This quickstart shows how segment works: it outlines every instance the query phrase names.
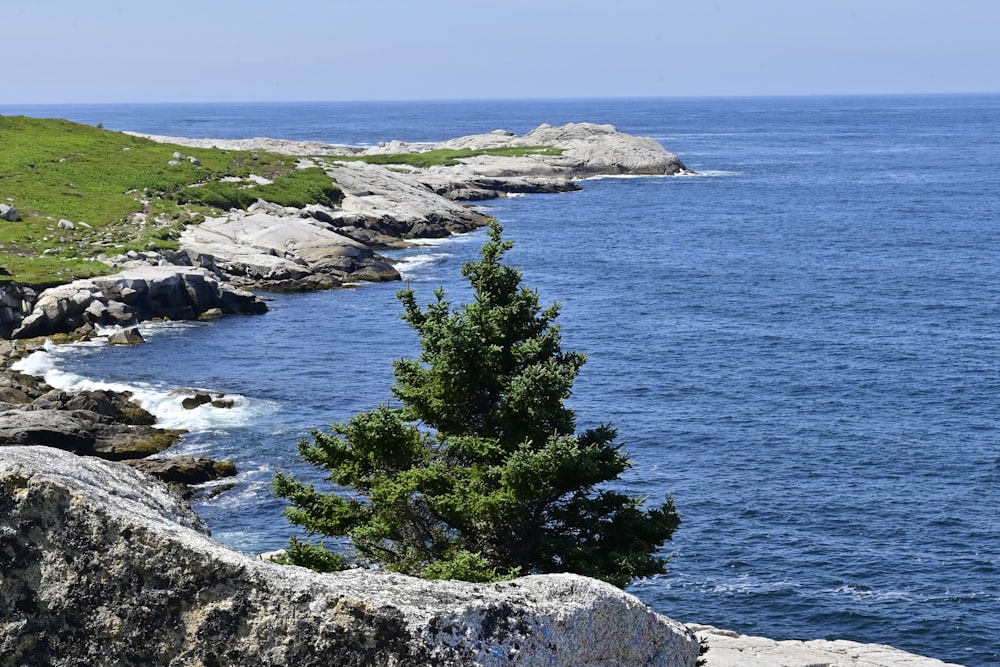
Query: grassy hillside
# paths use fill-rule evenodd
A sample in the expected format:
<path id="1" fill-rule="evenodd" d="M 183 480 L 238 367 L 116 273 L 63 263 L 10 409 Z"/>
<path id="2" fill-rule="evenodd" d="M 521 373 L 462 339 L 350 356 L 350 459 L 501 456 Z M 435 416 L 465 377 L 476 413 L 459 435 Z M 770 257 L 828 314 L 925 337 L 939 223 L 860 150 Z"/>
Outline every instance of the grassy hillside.
<path id="1" fill-rule="evenodd" d="M 108 266 L 93 259 L 102 252 L 112 256 L 131 249 L 176 247 L 176 239 L 184 225 L 199 222 L 203 217 L 234 207 L 243 208 L 260 198 L 283 205 L 302 206 L 311 203 L 335 204 L 342 195 L 322 169 L 297 169 L 294 157 L 259 152 L 188 148 L 164 144 L 67 121 L 0 116 L 0 202 L 15 206 L 22 217 L 18 222 L 0 221 L 0 264 L 7 277 L 22 283 L 42 286 L 111 271 Z M 274 182 L 261 186 L 245 179 L 253 174 Z M 74 229 L 59 228 L 60 220 L 72 221 Z M 175 151 L 197 160 L 175 157 Z"/>

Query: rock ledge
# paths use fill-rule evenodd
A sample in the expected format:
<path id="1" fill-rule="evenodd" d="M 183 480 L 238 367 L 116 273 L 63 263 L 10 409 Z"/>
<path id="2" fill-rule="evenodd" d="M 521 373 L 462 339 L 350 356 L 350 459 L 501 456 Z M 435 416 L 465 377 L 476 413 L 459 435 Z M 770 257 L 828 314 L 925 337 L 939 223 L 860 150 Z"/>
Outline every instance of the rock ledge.
<path id="1" fill-rule="evenodd" d="M 955 664 L 921 656 L 880 644 L 865 644 L 842 640 L 777 641 L 769 638 L 742 635 L 710 626 L 692 624 L 687 626 L 696 632 L 699 639 L 705 641 L 709 649 L 704 657 L 703 667 L 962 667 Z"/>
<path id="2" fill-rule="evenodd" d="M 693 667 L 699 646 L 692 631 L 654 612 L 633 597 L 607 584 L 575 575 L 533 576 L 493 585 L 425 581 L 377 571 L 357 570 L 325 575 L 250 558 L 212 541 L 200 519 L 164 486 L 123 465 L 43 447 L 1 447 L 0 452 L 0 654 L 3 664 L 89 665 L 104 664 L 179 665 L 289 665 L 484 666 L 608 667 L 613 665 Z"/>

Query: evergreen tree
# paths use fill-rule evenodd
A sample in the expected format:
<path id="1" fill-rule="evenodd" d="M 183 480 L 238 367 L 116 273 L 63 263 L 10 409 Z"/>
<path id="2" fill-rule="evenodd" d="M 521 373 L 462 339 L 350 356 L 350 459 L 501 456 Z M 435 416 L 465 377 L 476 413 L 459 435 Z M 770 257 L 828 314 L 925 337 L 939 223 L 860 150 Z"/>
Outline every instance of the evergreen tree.
<path id="1" fill-rule="evenodd" d="M 475 300 L 455 310 L 438 289 L 435 302 L 421 309 L 412 290 L 400 291 L 405 320 L 421 335 L 422 353 L 418 359 L 397 360 L 394 367 L 399 407 L 380 406 L 299 444 L 302 458 L 328 472 L 336 491 L 325 494 L 280 472 L 275 479 L 276 493 L 290 501 L 287 517 L 311 534 L 351 538 L 358 562 L 425 577 L 487 581 L 524 574 L 568 571 L 595 577 L 623 586 L 633 579 L 663 572 L 666 560 L 656 553 L 680 523 L 671 499 L 644 512 L 641 499 L 605 488 L 631 465 L 627 454 L 615 443 L 616 431 L 605 425 L 576 434 L 575 414 L 565 405 L 585 356 L 562 351 L 557 304 L 543 310 L 536 291 L 521 285 L 521 271 L 501 262 L 513 243 L 502 239 L 502 227 L 494 222 L 479 260 L 466 264 L 462 273 L 471 283 Z M 288 561 L 321 569 L 343 567 L 343 558 L 318 546 L 293 539 Z"/>

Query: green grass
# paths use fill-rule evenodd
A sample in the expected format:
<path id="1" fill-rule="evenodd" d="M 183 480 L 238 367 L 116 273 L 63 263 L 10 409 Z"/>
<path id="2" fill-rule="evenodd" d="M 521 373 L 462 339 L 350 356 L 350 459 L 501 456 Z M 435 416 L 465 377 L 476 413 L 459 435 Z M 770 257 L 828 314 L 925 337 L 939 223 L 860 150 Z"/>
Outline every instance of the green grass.
<path id="1" fill-rule="evenodd" d="M 197 223 L 207 216 L 233 207 L 244 208 L 259 198 L 282 205 L 303 206 L 312 203 L 334 204 L 342 195 L 321 168 L 297 169 L 294 157 L 255 151 L 232 151 L 179 147 L 62 120 L 0 116 L 0 202 L 15 205 L 23 220 L 16 222 L 0 221 L 0 267 L 16 281 L 41 287 L 111 271 L 109 266 L 92 260 L 100 253 L 114 254 L 155 244 L 159 248 L 176 247 L 178 233 L 186 224 Z M 223 182 L 222 177 L 248 178 L 252 173 L 273 181 L 271 185 Z M 200 165 L 174 158 L 175 151 L 198 158 Z M 64 230 L 57 226 L 62 218 L 74 222 L 75 230 Z M 136 222 L 136 213 L 146 213 L 145 222 Z"/>
<path id="2" fill-rule="evenodd" d="M 528 147 L 501 147 L 482 149 L 441 149 L 412 153 L 336 156 L 329 159 L 333 161 L 362 161 L 370 164 L 389 165 L 405 165 L 417 168 L 426 168 L 434 166 L 452 166 L 460 163 L 460 159 L 484 155 L 511 157 L 521 157 L 529 155 L 541 155 L 554 156 L 562 154 L 564 149 L 544 146 L 530 146 Z"/>
<path id="3" fill-rule="evenodd" d="M 331 179 L 320 169 L 315 167 L 290 173 L 274 183 L 249 188 L 243 183 L 214 181 L 180 191 L 177 200 L 181 203 L 192 203 L 223 210 L 234 208 L 244 209 L 260 199 L 284 206 L 301 207 L 316 203 L 331 206 L 337 205 L 342 199 L 342 192 L 332 184 Z"/>

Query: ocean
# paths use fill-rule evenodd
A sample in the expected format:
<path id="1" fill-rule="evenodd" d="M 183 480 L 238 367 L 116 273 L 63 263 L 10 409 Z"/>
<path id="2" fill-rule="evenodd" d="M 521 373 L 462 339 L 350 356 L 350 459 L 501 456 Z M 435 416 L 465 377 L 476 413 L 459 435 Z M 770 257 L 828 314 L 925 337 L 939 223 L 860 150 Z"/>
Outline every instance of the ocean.
<path id="1" fill-rule="evenodd" d="M 1000 275 L 1000 95 L 603 100 L 0 107 L 0 113 L 65 118 L 108 128 L 178 136 L 231 138 L 261 136 L 368 145 L 395 139 L 428 143 L 501 128 L 523 133 L 542 123 L 597 122 L 658 139 L 699 174 L 692 176 L 591 179 L 580 192 L 508 198 L 484 203 L 516 245 L 509 256 L 546 303 L 561 302 L 564 347 L 589 354 L 571 400 L 581 427 L 611 421 L 635 463 L 618 486 L 656 501 L 672 494 L 684 523 L 664 549 L 672 555 L 669 574 L 637 582 L 628 590 L 671 618 L 781 639 L 835 638 L 882 643 L 973 667 L 1000 663 Z M 148 344 L 130 349 L 91 343 L 49 349 L 24 363 L 59 387 L 110 386 L 133 389 L 166 425 L 192 432 L 175 452 L 233 459 L 240 470 L 234 488 L 196 502 L 217 539 L 249 554 L 281 548 L 293 532 L 268 486 L 276 470 L 317 477 L 295 454 L 299 439 L 391 398 L 392 360 L 417 354 L 418 339 L 402 320 L 396 282 L 316 294 L 268 295 L 270 313 L 202 323 L 149 323 L 142 328 Z M 442 285 L 455 303 L 468 294 L 459 267 L 477 254 L 486 235 L 481 231 L 390 253 L 424 303 Z M 193 386 L 236 396 L 233 410 L 182 411 L 170 391 Z"/>

